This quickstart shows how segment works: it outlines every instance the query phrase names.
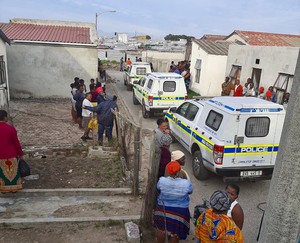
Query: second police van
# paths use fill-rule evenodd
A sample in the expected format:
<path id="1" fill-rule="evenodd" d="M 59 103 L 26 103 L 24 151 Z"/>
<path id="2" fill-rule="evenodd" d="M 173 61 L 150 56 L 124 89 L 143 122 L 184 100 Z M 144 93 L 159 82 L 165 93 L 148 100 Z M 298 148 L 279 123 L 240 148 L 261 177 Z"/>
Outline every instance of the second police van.
<path id="1" fill-rule="evenodd" d="M 181 75 L 174 73 L 164 73 L 154 72 L 143 77 L 138 81 L 134 82 L 133 93 L 133 102 L 135 105 L 142 104 L 142 113 L 144 118 L 148 118 L 150 116 L 155 112 L 162 112 L 172 107 L 177 107 L 184 102 L 187 98 L 187 93 L 185 83 L 183 78 Z"/>
<path id="2" fill-rule="evenodd" d="M 208 178 L 210 172 L 223 176 L 224 180 L 265 179 L 270 179 L 272 174 L 279 146 L 280 139 L 285 117 L 285 110 L 282 105 L 252 97 L 225 97 L 205 98 L 187 101 L 177 108 L 170 108 L 166 115 L 172 135 L 193 155 L 193 172 L 196 178 L 200 180 L 204 180 Z"/>

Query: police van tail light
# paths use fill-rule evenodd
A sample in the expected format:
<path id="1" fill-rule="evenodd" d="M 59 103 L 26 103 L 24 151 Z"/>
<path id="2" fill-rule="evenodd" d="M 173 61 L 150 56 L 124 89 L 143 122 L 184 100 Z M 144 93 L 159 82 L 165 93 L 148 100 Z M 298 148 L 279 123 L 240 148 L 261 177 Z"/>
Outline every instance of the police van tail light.
<path id="1" fill-rule="evenodd" d="M 153 96 L 148 96 L 148 98 L 149 106 L 153 106 Z"/>
<path id="2" fill-rule="evenodd" d="M 223 163 L 224 147 L 225 146 L 214 145 L 213 150 L 213 155 L 214 163 L 220 165 Z"/>
<path id="3" fill-rule="evenodd" d="M 188 98 L 188 96 L 186 96 L 185 95 L 184 100 L 187 100 Z"/>

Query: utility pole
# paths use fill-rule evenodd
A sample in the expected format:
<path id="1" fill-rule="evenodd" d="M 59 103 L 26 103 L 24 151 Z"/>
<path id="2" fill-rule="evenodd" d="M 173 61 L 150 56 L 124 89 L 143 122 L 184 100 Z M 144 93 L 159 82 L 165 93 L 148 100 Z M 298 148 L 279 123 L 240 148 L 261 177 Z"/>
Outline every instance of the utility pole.
<path id="1" fill-rule="evenodd" d="M 108 10 L 110 11 L 99 12 L 101 13 L 96 13 L 95 25 L 96 29 L 97 36 L 98 38 L 98 18 L 101 14 L 108 13 L 114 13 L 117 11 L 115 10 Z"/>
<path id="2" fill-rule="evenodd" d="M 276 242 L 289 243 L 299 243 L 300 215 L 300 151 L 299 147 L 300 141 L 300 60 L 300 49 L 299 51 L 298 58 L 290 98 L 288 105 L 285 121 L 282 133 L 279 152 L 277 156 L 274 170 L 269 192 L 265 214 L 263 221 L 261 235 L 260 233 L 259 243 L 272 243 Z"/>

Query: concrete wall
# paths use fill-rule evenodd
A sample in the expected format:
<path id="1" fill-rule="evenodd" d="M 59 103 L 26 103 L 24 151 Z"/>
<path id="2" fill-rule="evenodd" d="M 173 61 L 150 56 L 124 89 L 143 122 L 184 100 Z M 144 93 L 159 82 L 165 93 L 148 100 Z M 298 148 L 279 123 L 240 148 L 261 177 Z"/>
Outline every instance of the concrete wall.
<path id="1" fill-rule="evenodd" d="M 232 65 L 237 65 L 242 67 L 240 80 L 242 85 L 246 82 L 247 78 L 251 77 L 253 68 L 263 69 L 262 70 L 260 82 L 260 86 L 267 88 L 275 83 L 279 72 L 294 75 L 297 60 L 299 49 L 298 47 L 279 47 L 257 46 L 246 46 L 230 45 L 229 49 L 228 56 L 226 71 L 226 75 L 229 75 Z M 260 64 L 255 64 L 255 59 L 260 59 Z M 291 83 L 290 83 L 287 89 L 290 93 Z"/>
<path id="2" fill-rule="evenodd" d="M 227 56 L 221 55 L 211 55 L 204 51 L 198 44 L 193 42 L 192 44 L 191 63 L 190 71 L 191 73 L 191 89 L 196 92 L 204 96 L 220 96 L 221 92 L 221 85 L 224 81 L 226 68 Z M 202 61 L 201 67 L 200 82 L 198 83 L 195 82 L 196 76 L 196 72 L 195 65 L 197 59 L 201 59 Z"/>
<path id="3" fill-rule="evenodd" d="M 154 71 L 157 72 L 168 72 L 170 68 L 171 62 L 172 60 L 176 64 L 180 61 L 186 60 L 185 59 L 185 52 L 164 52 L 148 50 L 142 52 L 142 60 L 153 64 Z"/>
<path id="4" fill-rule="evenodd" d="M 95 47 L 79 46 L 40 44 L 20 43 L 13 43 L 7 48 L 8 64 L 8 72 L 10 79 L 10 89 L 12 97 L 70 97 L 70 83 L 73 82 L 74 77 L 77 76 L 85 80 L 85 84 L 89 84 L 89 79 L 97 77 L 97 69 L 98 61 L 97 50 Z"/>
<path id="5" fill-rule="evenodd" d="M 0 109 L 5 109 L 6 111 L 8 107 L 9 93 L 8 77 L 7 68 L 7 54 L 6 49 L 7 45 L 0 37 L 0 56 L 3 56 L 3 61 L 5 62 L 6 66 L 6 71 L 5 69 L 6 75 L 6 82 L 8 83 L 0 84 Z"/>

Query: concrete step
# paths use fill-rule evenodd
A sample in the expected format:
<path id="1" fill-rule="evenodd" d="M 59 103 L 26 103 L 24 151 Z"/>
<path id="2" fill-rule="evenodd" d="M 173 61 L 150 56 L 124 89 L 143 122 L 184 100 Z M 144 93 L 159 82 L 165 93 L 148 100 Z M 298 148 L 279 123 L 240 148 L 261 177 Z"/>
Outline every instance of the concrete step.
<path id="1" fill-rule="evenodd" d="M 59 188 L 57 189 L 23 189 L 23 190 L 16 193 L 9 193 L 1 194 L 1 197 L 7 198 L 8 197 L 14 197 L 12 198 L 21 197 L 26 197 L 47 196 L 104 196 L 125 195 L 130 195 L 132 192 L 131 188 Z M 1 198 L 0 201 L 1 203 Z"/>
<path id="2" fill-rule="evenodd" d="M 36 225 L 48 223 L 65 223 L 92 222 L 123 221 L 135 221 L 139 219 L 142 206 L 142 197 L 137 198 L 127 195 L 101 196 L 91 196 L 76 195 L 72 196 L 36 196 L 30 197 L 26 196 L 22 197 L 0 197 L 0 227 L 23 227 L 29 224 Z"/>

